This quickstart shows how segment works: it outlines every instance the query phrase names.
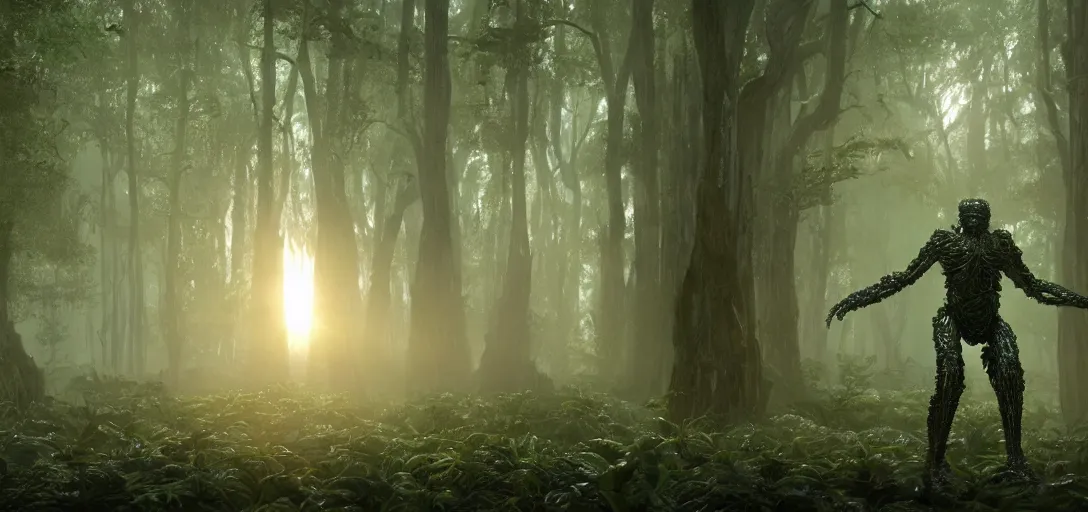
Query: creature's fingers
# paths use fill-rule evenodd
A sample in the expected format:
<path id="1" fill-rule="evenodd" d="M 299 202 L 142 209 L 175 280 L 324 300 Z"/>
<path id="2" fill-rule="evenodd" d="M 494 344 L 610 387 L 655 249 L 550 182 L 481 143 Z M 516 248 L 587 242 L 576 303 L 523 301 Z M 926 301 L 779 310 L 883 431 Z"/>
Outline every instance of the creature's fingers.
<path id="1" fill-rule="evenodd" d="M 829 328 L 833 319 L 837 314 L 839 309 L 839 305 L 837 305 L 832 308 L 827 317 L 825 322 L 828 328 Z"/>

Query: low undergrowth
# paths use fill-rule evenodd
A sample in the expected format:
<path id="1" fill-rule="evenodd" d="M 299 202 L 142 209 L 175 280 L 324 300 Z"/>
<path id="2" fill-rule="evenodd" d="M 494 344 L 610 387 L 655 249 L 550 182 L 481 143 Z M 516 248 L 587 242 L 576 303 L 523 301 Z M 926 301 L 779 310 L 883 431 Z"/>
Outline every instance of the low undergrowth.
<path id="1" fill-rule="evenodd" d="M 0 406 L 0 510 L 310 510 L 411 511 L 560 510 L 583 511 L 876 510 L 889 511 L 930 510 L 919 497 L 927 392 L 876 393 L 854 386 L 822 391 L 817 398 L 759 424 L 720 429 L 707 420 L 678 426 L 661 419 L 660 405 L 634 406 L 603 396 L 567 389 L 553 395 L 515 394 L 490 399 L 444 396 L 387 409 L 284 387 L 257 394 L 228 393 L 191 398 L 174 398 L 155 386 L 96 380 L 84 387 L 79 405 L 55 400 L 23 412 Z M 950 455 L 960 489 L 958 502 L 940 506 L 949 510 L 1088 510 L 1088 435 L 1059 428 L 1054 413 L 1037 405 L 1026 412 L 1026 448 L 1044 483 L 1039 486 L 995 484 L 989 480 L 1003 461 L 1000 425 L 993 403 L 965 403 L 957 417 Z"/>

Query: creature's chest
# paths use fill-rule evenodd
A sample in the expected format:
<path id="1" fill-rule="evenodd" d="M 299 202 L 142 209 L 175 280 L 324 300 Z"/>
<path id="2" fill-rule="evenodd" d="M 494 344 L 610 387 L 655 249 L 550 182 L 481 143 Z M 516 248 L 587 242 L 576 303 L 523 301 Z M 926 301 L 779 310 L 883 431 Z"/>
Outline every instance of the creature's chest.
<path id="1" fill-rule="evenodd" d="M 949 248 L 941 262 L 950 284 L 960 286 L 981 286 L 987 288 L 996 285 L 1000 278 L 1000 250 L 989 236 L 975 239 L 965 237 L 957 240 Z"/>

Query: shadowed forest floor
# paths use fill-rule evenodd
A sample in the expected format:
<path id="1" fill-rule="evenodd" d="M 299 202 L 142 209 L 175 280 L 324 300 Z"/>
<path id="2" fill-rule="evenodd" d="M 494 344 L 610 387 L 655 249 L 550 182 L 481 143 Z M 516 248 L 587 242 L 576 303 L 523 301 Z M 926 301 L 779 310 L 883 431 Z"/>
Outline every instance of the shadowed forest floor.
<path id="1" fill-rule="evenodd" d="M 259 394 L 224 394 L 187 398 L 171 398 L 154 385 L 87 379 L 73 393 L 84 396 L 83 405 L 54 401 L 25 413 L 0 408 L 0 510 L 401 510 L 405 511 L 560 510 L 584 511 L 877 510 L 885 511 L 930 510 L 919 499 L 927 391 L 886 393 L 840 388 L 763 423 L 722 430 L 705 421 L 680 428 L 661 419 L 660 405 L 635 406 L 602 396 L 567 389 L 554 395 L 517 394 L 492 399 L 441 397 L 385 410 L 284 387 Z M 1088 510 L 1088 477 L 1088 456 L 1088 435 L 1057 428 L 1057 416 L 1043 407 L 1027 407 L 1026 451 L 1045 482 L 1040 488 L 987 483 L 1003 461 L 1000 425 L 994 404 L 967 402 L 957 417 L 950 454 L 961 496 L 948 510 Z"/>

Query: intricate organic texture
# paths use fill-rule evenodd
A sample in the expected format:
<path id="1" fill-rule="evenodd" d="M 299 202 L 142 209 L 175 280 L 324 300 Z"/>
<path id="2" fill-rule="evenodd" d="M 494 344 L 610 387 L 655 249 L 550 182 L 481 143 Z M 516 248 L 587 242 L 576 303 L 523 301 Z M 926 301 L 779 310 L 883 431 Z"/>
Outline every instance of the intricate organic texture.
<path id="1" fill-rule="evenodd" d="M 960 339 L 972 346 L 984 343 L 982 361 L 997 397 L 1005 439 L 1009 474 L 1025 477 L 1032 476 L 1021 447 L 1024 383 L 1015 334 L 999 314 L 1000 282 L 1002 272 L 1030 298 L 1047 305 L 1088 308 L 1088 299 L 1058 285 L 1036 278 L 1022 261 L 1022 253 L 1007 230 L 989 231 L 990 211 L 988 203 L 981 199 L 966 199 L 959 203 L 959 225 L 949 230 L 936 230 L 904 272 L 896 272 L 884 277 L 876 284 L 851 294 L 832 308 L 826 321 L 829 327 L 833 317 L 842 320 L 847 313 L 879 302 L 915 283 L 934 263 L 940 263 L 945 277 L 946 300 L 933 319 L 933 333 L 937 363 L 936 389 L 929 405 L 926 487 L 932 488 L 946 483 L 948 470 L 945 454 L 952 423 L 965 385 Z"/>

